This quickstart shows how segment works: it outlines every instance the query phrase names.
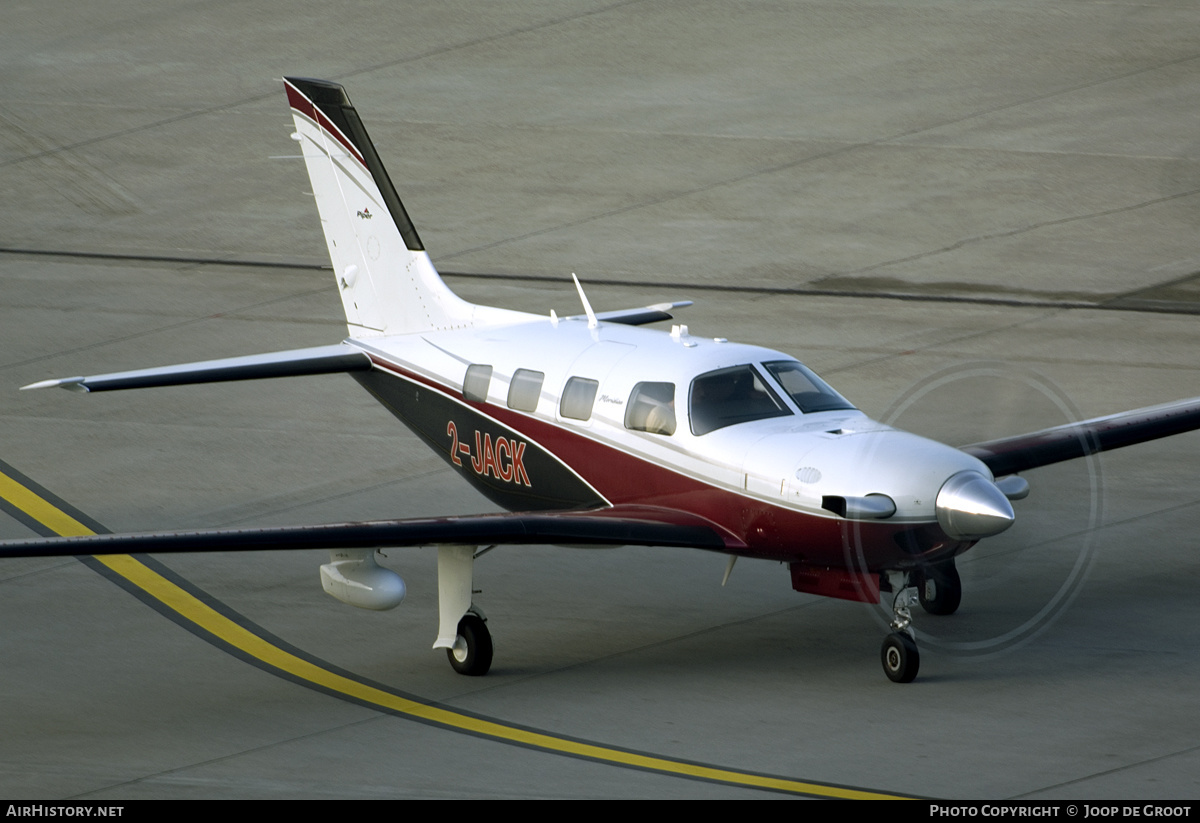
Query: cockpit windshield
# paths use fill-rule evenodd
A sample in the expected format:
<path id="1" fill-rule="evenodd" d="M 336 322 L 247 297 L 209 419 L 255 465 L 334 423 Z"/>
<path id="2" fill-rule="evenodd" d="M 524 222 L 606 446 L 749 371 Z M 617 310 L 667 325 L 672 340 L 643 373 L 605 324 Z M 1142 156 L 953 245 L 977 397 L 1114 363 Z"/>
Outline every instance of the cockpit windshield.
<path id="1" fill-rule="evenodd" d="M 802 412 L 806 413 L 835 410 L 854 410 L 854 406 L 839 394 L 808 368 L 796 361 L 773 361 L 762 364 L 787 392 Z"/>
<path id="2" fill-rule="evenodd" d="M 751 365 L 745 365 L 710 372 L 695 378 L 690 386 L 689 413 L 692 434 L 701 435 L 730 425 L 756 420 L 792 414 Z"/>

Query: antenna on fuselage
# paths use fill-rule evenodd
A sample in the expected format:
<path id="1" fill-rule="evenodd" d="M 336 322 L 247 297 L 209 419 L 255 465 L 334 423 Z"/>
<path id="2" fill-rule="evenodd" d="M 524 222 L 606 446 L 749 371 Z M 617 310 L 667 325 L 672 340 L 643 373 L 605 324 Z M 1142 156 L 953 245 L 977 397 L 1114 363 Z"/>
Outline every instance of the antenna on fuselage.
<path id="1" fill-rule="evenodd" d="M 597 318 L 583 290 L 579 280 L 575 273 L 572 271 L 572 277 L 587 316 L 589 329 L 597 328 L 598 324 Z"/>
<path id="2" fill-rule="evenodd" d="M 731 574 L 738 557 L 737 555 L 730 555 L 721 584 L 722 588 L 725 586 Z"/>

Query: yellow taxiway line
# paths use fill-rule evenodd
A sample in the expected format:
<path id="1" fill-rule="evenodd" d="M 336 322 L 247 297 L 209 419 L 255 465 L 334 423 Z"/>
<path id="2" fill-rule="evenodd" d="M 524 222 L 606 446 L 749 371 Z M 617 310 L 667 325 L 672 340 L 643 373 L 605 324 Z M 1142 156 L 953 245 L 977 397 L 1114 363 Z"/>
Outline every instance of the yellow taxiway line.
<path id="1" fill-rule="evenodd" d="M 895 795 L 739 771 L 624 750 L 512 726 L 404 697 L 328 669 L 278 647 L 236 621 L 205 604 L 200 599 L 130 555 L 107 555 L 94 558 L 108 569 L 163 604 L 181 618 L 256 661 L 321 689 L 398 715 L 489 738 L 561 754 L 689 778 L 814 797 L 848 799 L 904 799 Z M 0 471 L 0 498 L 60 537 L 88 535 L 96 532 L 28 486 Z"/>

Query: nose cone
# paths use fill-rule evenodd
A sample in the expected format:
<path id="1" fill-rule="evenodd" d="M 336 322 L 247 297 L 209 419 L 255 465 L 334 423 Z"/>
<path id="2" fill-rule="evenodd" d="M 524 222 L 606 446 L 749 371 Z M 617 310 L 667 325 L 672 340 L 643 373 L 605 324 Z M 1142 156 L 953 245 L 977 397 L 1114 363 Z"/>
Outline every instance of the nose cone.
<path id="1" fill-rule="evenodd" d="M 975 540 L 998 534 L 1011 526 L 1015 519 L 1015 514 L 1008 500 L 996 485 L 981 474 L 974 471 L 964 471 L 950 477 L 943 485 L 936 499 L 936 513 L 939 524 L 945 533 L 952 538 L 960 540 Z"/>

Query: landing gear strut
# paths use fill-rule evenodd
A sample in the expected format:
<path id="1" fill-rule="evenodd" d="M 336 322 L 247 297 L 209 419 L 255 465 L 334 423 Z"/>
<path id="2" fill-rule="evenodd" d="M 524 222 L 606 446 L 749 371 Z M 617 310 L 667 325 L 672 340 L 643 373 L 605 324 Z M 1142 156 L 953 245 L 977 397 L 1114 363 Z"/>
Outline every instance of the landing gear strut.
<path id="1" fill-rule="evenodd" d="M 450 665 L 460 674 L 471 676 L 483 676 L 489 671 L 493 658 L 493 643 L 483 614 L 473 602 L 473 564 L 477 555 L 475 546 L 449 544 L 438 546 L 439 632 L 434 648 L 445 648 Z"/>
<path id="2" fill-rule="evenodd" d="M 893 601 L 893 619 L 890 625 L 893 631 L 885 639 L 881 648 L 881 660 L 885 674 L 892 682 L 909 683 L 915 679 L 919 669 L 920 655 L 911 631 L 911 607 L 918 602 L 917 574 L 893 574 L 892 590 L 896 592 Z"/>

